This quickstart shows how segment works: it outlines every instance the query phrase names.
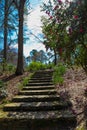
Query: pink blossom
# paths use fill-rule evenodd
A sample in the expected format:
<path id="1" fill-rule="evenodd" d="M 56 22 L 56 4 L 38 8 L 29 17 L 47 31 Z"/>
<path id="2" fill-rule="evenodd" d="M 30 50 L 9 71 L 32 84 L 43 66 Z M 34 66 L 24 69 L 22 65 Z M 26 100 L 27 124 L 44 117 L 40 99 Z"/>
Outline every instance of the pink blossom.
<path id="1" fill-rule="evenodd" d="M 69 28 L 69 34 L 73 33 L 72 32 L 72 28 Z"/>
<path id="2" fill-rule="evenodd" d="M 81 29 L 80 27 L 80 33 L 84 32 L 83 31 L 82 27 Z"/>
<path id="3" fill-rule="evenodd" d="M 51 19 L 54 17 L 50 16 L 50 20 Z"/>
<path id="4" fill-rule="evenodd" d="M 58 5 L 54 7 L 54 10 L 56 10 L 59 6 Z"/>
<path id="5" fill-rule="evenodd" d="M 46 15 L 48 12 L 49 11 L 46 11 Z"/>
<path id="6" fill-rule="evenodd" d="M 50 15 L 50 12 L 46 11 L 46 14 Z"/>
<path id="7" fill-rule="evenodd" d="M 62 4 L 62 0 L 58 0 L 59 4 Z"/>
<path id="8" fill-rule="evenodd" d="M 74 19 L 78 19 L 78 16 L 76 15 L 75 14 Z"/>

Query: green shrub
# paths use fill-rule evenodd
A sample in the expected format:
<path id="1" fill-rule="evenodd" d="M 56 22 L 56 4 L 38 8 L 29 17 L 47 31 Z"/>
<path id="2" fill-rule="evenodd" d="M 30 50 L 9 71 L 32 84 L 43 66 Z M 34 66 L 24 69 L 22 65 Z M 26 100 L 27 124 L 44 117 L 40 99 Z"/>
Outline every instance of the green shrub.
<path id="1" fill-rule="evenodd" d="M 54 68 L 53 79 L 53 81 L 55 84 L 60 83 L 58 84 L 63 84 L 64 80 L 63 75 L 64 75 L 66 71 L 66 67 L 64 65 L 60 64 Z"/>
<path id="2" fill-rule="evenodd" d="M 25 77 L 23 80 L 22 84 L 23 84 L 24 87 L 29 81 L 29 77 Z"/>
<path id="3" fill-rule="evenodd" d="M 27 85 L 25 84 L 29 84 L 28 83 L 31 78 L 33 74 L 34 73 L 30 73 L 29 76 L 23 78 L 22 80 L 23 81 L 18 84 L 18 89 L 20 90 L 25 86 Z"/>
<path id="4" fill-rule="evenodd" d="M 42 62 L 32 62 L 32 64 L 31 62 L 27 68 L 28 71 L 35 71 L 43 69 L 47 68 L 46 67 L 46 65 L 41 63 Z"/>
<path id="5" fill-rule="evenodd" d="M 7 71 L 12 72 L 16 71 L 15 70 L 15 66 L 11 64 L 8 64 L 7 67 Z"/>
<path id="6" fill-rule="evenodd" d="M 54 68 L 54 64 L 52 63 L 48 64 L 46 66 L 47 69 L 51 69 Z"/>
<path id="7" fill-rule="evenodd" d="M 64 81 L 64 78 L 59 76 L 58 77 L 56 76 L 53 80 L 55 84 L 60 83 L 58 84 L 62 85 Z"/>
<path id="8" fill-rule="evenodd" d="M 64 75 L 66 71 L 66 67 L 63 65 L 60 64 L 54 68 L 55 74 L 58 75 L 63 76 Z"/>
<path id="9" fill-rule="evenodd" d="M 55 66 L 54 65 L 53 63 L 48 64 L 44 64 L 40 62 L 33 62 L 29 64 L 26 69 L 28 71 L 34 71 L 47 69 L 51 69 Z"/>
<path id="10" fill-rule="evenodd" d="M 9 63 L 6 63 L 4 59 L 2 63 L 0 63 L 0 73 L 7 72 L 15 72 L 15 68 L 16 69 L 14 65 Z"/>

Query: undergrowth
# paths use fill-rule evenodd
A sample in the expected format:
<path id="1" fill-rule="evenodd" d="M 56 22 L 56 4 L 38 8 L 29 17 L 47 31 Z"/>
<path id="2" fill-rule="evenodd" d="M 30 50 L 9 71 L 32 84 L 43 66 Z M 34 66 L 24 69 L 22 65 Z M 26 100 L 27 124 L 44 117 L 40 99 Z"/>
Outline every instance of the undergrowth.
<path id="1" fill-rule="evenodd" d="M 53 79 L 54 84 L 60 83 L 58 84 L 62 85 L 64 81 L 63 75 L 64 75 L 66 71 L 66 67 L 64 65 L 60 64 L 58 65 L 54 68 Z"/>
<path id="2" fill-rule="evenodd" d="M 54 64 L 44 64 L 40 62 L 34 62 L 30 63 L 27 67 L 27 71 L 33 71 L 42 70 L 49 69 L 53 68 Z"/>
<path id="3" fill-rule="evenodd" d="M 1 79 L 0 81 L 0 101 L 6 97 L 7 95 L 6 87 L 6 83 L 4 83 Z"/>

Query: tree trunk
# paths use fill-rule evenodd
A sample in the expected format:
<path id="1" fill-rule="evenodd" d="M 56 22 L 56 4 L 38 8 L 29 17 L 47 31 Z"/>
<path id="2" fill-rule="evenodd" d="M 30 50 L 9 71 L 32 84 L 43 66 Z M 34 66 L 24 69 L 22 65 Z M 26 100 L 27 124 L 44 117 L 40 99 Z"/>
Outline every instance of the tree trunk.
<path id="1" fill-rule="evenodd" d="M 56 50 L 54 50 L 54 55 L 55 59 L 54 60 L 54 64 L 57 65 L 57 57 Z"/>
<path id="2" fill-rule="evenodd" d="M 23 22 L 24 8 L 25 0 L 20 0 L 19 5 L 18 11 L 19 15 L 19 27 L 18 40 L 18 59 L 17 64 L 16 75 L 20 75 L 23 74 L 24 69 L 23 68 Z"/>
<path id="3" fill-rule="evenodd" d="M 4 18 L 4 52 L 3 57 L 6 63 L 7 59 L 7 34 L 9 33 L 7 33 L 8 19 L 8 2 L 9 1 L 5 0 L 5 6 L 4 13 L 5 11 Z"/>

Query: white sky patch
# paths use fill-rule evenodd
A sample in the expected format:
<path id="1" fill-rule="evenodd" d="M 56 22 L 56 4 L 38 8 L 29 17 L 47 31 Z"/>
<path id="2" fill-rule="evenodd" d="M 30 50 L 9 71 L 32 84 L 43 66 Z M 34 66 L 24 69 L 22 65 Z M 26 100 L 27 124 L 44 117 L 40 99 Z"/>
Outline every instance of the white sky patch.
<path id="1" fill-rule="evenodd" d="M 13 45 L 10 45 L 11 50 L 13 48 L 18 49 L 18 44 L 17 43 Z"/>
<path id="2" fill-rule="evenodd" d="M 42 36 L 39 34 L 42 34 L 42 30 L 41 26 L 42 26 L 41 20 L 41 16 L 45 15 L 43 14 L 45 13 L 41 12 L 41 9 L 39 5 L 38 6 L 37 5 L 35 9 L 34 7 L 34 11 L 30 13 L 27 19 L 27 23 L 29 30 L 31 33 L 28 34 L 30 39 L 28 42 L 27 40 L 27 42 L 24 46 L 24 54 L 25 56 L 29 56 L 30 51 L 32 51 L 32 49 L 37 49 L 39 52 L 39 50 L 43 50 L 46 51 L 45 46 L 43 45 L 44 44 L 39 41 L 41 40 L 42 42 Z M 36 36 L 39 38 L 34 37 Z M 32 35 L 33 32 L 34 35 Z"/>
<path id="3" fill-rule="evenodd" d="M 41 20 L 41 16 L 45 14 L 39 10 L 41 10 L 40 6 L 37 6 L 34 11 L 30 14 L 29 15 L 27 19 L 27 23 L 29 30 L 34 31 L 32 32 L 37 34 L 38 33 L 42 33 L 41 24 L 42 26 Z"/>
<path id="4" fill-rule="evenodd" d="M 28 45 L 30 44 L 25 44 L 24 47 L 24 54 L 26 57 L 29 56 L 31 50 L 32 51 L 33 49 L 37 49 L 37 51 L 43 50 L 46 51 L 46 50 L 43 44 L 42 43 L 40 44 L 34 42 L 32 46 L 32 44 Z"/>

